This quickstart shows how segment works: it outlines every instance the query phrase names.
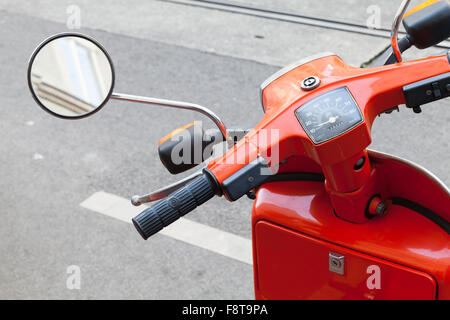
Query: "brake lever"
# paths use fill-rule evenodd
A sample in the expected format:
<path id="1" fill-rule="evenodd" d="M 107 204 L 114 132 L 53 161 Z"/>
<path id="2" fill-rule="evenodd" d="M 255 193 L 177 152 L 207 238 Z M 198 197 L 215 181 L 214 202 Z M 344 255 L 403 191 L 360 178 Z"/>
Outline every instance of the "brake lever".
<path id="1" fill-rule="evenodd" d="M 204 172 L 201 170 L 188 176 L 183 179 L 165 187 L 145 195 L 136 195 L 131 198 L 131 203 L 135 206 L 139 206 L 145 203 L 153 202 L 162 199 L 166 197 L 175 191 L 181 188 L 199 176 Z"/>

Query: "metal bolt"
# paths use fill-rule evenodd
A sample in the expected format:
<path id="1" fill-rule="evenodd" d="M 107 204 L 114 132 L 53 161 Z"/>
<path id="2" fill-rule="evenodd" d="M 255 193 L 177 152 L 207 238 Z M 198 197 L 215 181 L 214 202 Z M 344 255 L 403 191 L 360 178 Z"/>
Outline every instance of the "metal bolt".
<path id="1" fill-rule="evenodd" d="M 382 201 L 380 197 L 376 196 L 377 197 L 372 198 L 368 208 L 368 213 L 373 216 L 384 216 L 386 213 L 388 208 L 388 204 L 386 201 Z"/>
<path id="2" fill-rule="evenodd" d="M 383 201 L 378 204 L 375 211 L 377 216 L 384 216 L 386 213 L 388 207 L 387 203 Z"/>
<path id="3" fill-rule="evenodd" d="M 427 90 L 426 93 L 426 95 L 431 96 L 432 95 L 432 91 L 431 90 Z"/>
<path id="4" fill-rule="evenodd" d="M 447 84 L 446 87 L 446 89 L 449 93 L 450 91 L 450 84 Z"/>
<path id="5" fill-rule="evenodd" d="M 307 91 L 313 90 L 313 89 L 317 88 L 320 84 L 320 80 L 319 78 L 314 76 L 310 76 L 302 81 L 301 86 L 302 90 Z"/>
<path id="6" fill-rule="evenodd" d="M 248 180 L 251 184 L 254 180 L 254 177 L 252 176 L 251 175 L 248 179 Z"/>
<path id="7" fill-rule="evenodd" d="M 310 86 L 314 85 L 316 81 L 315 79 L 311 77 L 311 78 L 306 79 L 304 82 L 305 86 Z"/>
<path id="8" fill-rule="evenodd" d="M 365 156 L 361 158 L 355 163 L 354 168 L 355 171 L 359 170 L 364 166 L 366 158 L 365 157 Z"/>

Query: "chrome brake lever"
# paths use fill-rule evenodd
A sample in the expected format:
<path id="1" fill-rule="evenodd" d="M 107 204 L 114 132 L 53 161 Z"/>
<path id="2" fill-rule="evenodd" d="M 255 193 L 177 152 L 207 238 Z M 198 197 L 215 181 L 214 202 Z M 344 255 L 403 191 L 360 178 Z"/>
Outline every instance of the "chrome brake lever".
<path id="1" fill-rule="evenodd" d="M 181 188 L 199 176 L 203 174 L 202 170 L 194 173 L 188 176 L 183 179 L 165 187 L 145 195 L 136 195 L 131 198 L 131 203 L 135 206 L 139 206 L 145 203 L 153 202 L 162 199 L 166 197 L 175 191 Z"/>

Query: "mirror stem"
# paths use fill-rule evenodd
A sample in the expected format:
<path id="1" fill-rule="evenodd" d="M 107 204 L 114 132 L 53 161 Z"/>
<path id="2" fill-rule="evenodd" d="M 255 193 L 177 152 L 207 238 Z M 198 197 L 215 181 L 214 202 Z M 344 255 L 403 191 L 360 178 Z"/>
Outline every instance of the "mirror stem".
<path id="1" fill-rule="evenodd" d="M 195 104 L 184 102 L 169 100 L 153 98 L 131 95 L 119 93 L 112 93 L 111 97 L 112 99 L 143 103 L 161 106 L 189 110 L 201 113 L 209 118 L 216 124 L 223 136 L 226 142 L 228 140 L 228 135 L 226 127 L 222 120 L 210 110 L 208 108 Z"/>
<path id="2" fill-rule="evenodd" d="M 402 62 L 402 57 L 398 44 L 398 33 L 401 21 L 406 12 L 411 0 L 403 0 L 403 1 L 398 10 L 393 23 L 391 34 L 391 44 L 396 57 L 398 62 Z"/>

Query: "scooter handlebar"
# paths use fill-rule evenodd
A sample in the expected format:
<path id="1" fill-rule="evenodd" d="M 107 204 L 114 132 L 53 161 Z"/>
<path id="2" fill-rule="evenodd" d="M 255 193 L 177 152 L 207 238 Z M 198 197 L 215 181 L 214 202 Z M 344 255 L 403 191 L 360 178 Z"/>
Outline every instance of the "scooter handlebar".
<path id="1" fill-rule="evenodd" d="M 179 219 L 181 217 L 192 211 L 199 206 L 214 197 L 216 191 L 214 181 L 207 176 L 209 175 L 205 173 L 202 175 L 195 179 L 191 182 L 167 197 L 161 200 L 151 207 L 145 210 L 137 216 L 132 219 L 134 225 L 142 237 L 146 240 L 151 236 L 157 233 L 165 227 Z"/>

